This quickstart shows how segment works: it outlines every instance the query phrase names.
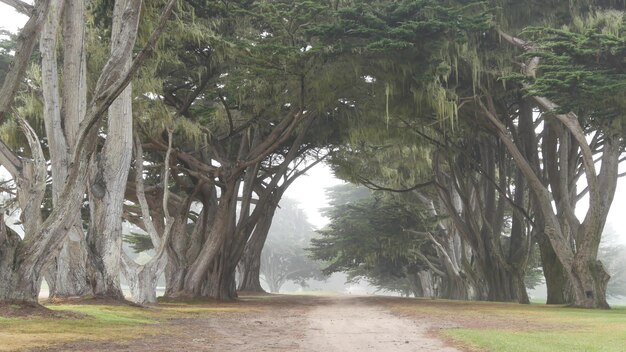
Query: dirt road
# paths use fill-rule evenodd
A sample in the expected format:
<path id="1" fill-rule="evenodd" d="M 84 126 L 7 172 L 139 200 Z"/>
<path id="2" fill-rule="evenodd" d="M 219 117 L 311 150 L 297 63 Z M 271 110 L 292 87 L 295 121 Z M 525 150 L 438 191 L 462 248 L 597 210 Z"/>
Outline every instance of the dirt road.
<path id="1" fill-rule="evenodd" d="M 317 307 L 309 312 L 307 316 L 308 326 L 306 333 L 305 343 L 300 347 L 302 351 L 326 352 L 331 351 L 403 351 L 436 351 L 451 352 L 460 350 L 445 345 L 440 341 L 429 336 L 428 331 L 431 326 L 426 322 L 417 322 L 393 315 L 380 305 L 373 305 L 368 301 L 350 297 L 339 297 L 331 300 L 332 304 Z"/>
<path id="2" fill-rule="evenodd" d="M 117 351 L 140 352 L 169 351 L 245 351 L 249 352 L 266 351 L 306 351 L 317 352 L 386 351 L 441 351 L 448 352 L 461 350 L 450 347 L 427 332 L 432 327 L 428 321 L 403 318 L 392 314 L 386 305 L 376 300 L 351 296 L 331 297 L 297 296 L 275 296 L 259 299 L 243 300 L 239 303 L 244 311 L 215 314 L 175 320 L 164 323 L 158 334 L 123 342 L 101 341 L 83 341 L 58 345 L 42 350 L 49 351 Z"/>

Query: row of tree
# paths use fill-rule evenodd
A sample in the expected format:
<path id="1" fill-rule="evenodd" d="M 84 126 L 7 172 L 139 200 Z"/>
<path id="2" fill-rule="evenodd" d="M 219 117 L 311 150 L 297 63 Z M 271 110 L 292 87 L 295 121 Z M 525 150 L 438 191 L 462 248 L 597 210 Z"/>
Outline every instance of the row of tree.
<path id="1" fill-rule="evenodd" d="M 486 283 L 471 281 L 459 290 L 454 281 L 447 281 L 451 277 L 446 271 L 447 258 L 441 256 L 437 244 L 440 238 L 446 236 L 438 222 L 446 222 L 447 215 L 436 216 L 415 197 L 415 190 L 409 194 L 381 190 L 373 191 L 365 187 L 346 184 L 326 189 L 332 205 L 324 211 L 331 220 L 330 224 L 318 232 L 318 236 L 313 238 L 309 249 L 311 256 L 325 266 L 323 273 L 327 275 L 337 272 L 346 272 L 348 281 L 357 282 L 364 280 L 381 291 L 398 293 L 406 296 L 457 299 L 480 299 L 474 285 Z M 624 262 L 626 246 L 620 243 L 619 233 L 609 226 L 604 232 L 598 256 L 611 276 L 607 289 L 607 296 L 620 301 L 626 295 L 626 278 Z M 523 278 L 525 290 L 537 289 L 541 298 L 545 281 L 538 243 L 531 243 Z M 463 261 L 463 267 L 473 275 L 477 271 L 471 258 L 474 254 L 469 246 L 463 247 L 463 238 L 456 238 L 458 261 Z M 511 231 L 511 218 L 507 216 L 500 239 L 501 246 L 509 251 Z M 470 261 L 462 256 L 469 256 Z M 495 299 L 505 301 L 510 299 Z"/>
<path id="2" fill-rule="evenodd" d="M 334 209 L 331 213 L 332 223 L 313 244 L 314 257 L 332 261 L 326 271 L 350 270 L 356 275 L 371 275 L 377 284 L 398 277 L 411 292 L 449 298 L 528 302 L 525 278 L 537 244 L 548 289 L 548 303 L 570 303 L 577 306 L 607 308 L 606 289 L 610 276 L 597 258 L 600 241 L 619 175 L 618 166 L 623 154 L 623 119 L 624 67 L 621 61 L 624 50 L 624 14 L 618 5 L 599 2 L 564 3 L 554 2 L 533 7 L 531 2 L 504 3 L 496 12 L 495 28 L 476 31 L 474 21 L 465 40 L 440 43 L 440 53 L 429 75 L 422 72 L 434 58 L 406 60 L 411 66 L 399 66 L 396 62 L 376 65 L 371 77 L 385 82 L 385 105 L 362 113 L 367 123 L 352 129 L 351 138 L 332 157 L 338 175 L 389 195 L 372 197 Z M 403 39 L 394 32 L 411 21 L 391 18 L 382 34 L 388 46 L 403 45 Z M 575 207 L 585 200 L 589 207 L 584 217 L 578 218 Z M 523 38 L 510 35 L 521 31 Z M 366 248 L 351 245 L 359 242 Z M 443 123 L 440 116 L 449 116 Z"/>
<path id="3" fill-rule="evenodd" d="M 259 290 L 259 259 L 279 201 L 292 181 L 329 155 L 340 176 L 376 188 L 401 191 L 408 199 L 351 210 L 384 224 L 393 218 L 379 260 L 395 260 L 404 240 L 410 243 L 420 261 L 407 266 L 406 273 L 423 275 L 421 291 L 437 289 L 450 297 L 526 301 L 523 282 L 533 243 L 538 243 L 552 302 L 561 301 L 587 307 L 605 307 L 608 276 L 595 256 L 615 187 L 622 146 L 623 62 L 623 11 L 612 2 L 592 1 L 569 2 L 551 1 L 539 7 L 531 1 L 446 1 L 422 0 L 382 1 L 234 0 L 218 1 L 64 0 L 36 1 L 34 6 L 15 0 L 5 2 L 31 17 L 18 35 L 4 42 L 0 106 L 0 162 L 10 175 L 3 189 L 12 201 L 4 204 L 5 212 L 19 214 L 20 224 L 0 227 L 0 301 L 35 302 L 44 276 L 54 297 L 98 296 L 122 299 L 120 272 L 128 279 L 135 302 L 154 302 L 157 277 L 164 272 L 168 298 L 212 297 L 226 300 L 235 297 L 236 270 L 241 269 L 240 290 Z M 139 265 L 122 251 L 122 223 L 137 225 L 145 234 L 128 239 L 135 245 L 156 250 L 149 262 Z M 582 222 L 575 217 L 574 206 L 587 195 L 590 209 Z M 586 179 L 586 189 L 578 190 L 580 177 Z"/>

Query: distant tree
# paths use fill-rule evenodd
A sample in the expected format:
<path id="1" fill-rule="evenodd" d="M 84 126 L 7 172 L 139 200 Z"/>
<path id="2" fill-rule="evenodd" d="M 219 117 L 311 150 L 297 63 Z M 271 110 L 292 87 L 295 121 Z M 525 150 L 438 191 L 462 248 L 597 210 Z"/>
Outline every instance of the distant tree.
<path id="1" fill-rule="evenodd" d="M 13 57 L 11 53 L 15 48 L 15 35 L 5 30 L 0 30 L 0 82 L 3 82 L 8 71 Z"/>
<path id="2" fill-rule="evenodd" d="M 531 248 L 531 252 L 528 259 L 527 268 L 525 273 L 524 282 L 526 289 L 533 289 L 537 286 L 542 284 L 545 280 L 543 271 L 541 267 L 541 259 L 538 245 L 533 245 Z"/>
<path id="3" fill-rule="evenodd" d="M 609 281 L 607 289 L 607 295 L 611 297 L 626 297 L 626 245 L 617 243 L 618 234 L 615 229 L 611 227 L 607 227 L 604 232 L 603 237 L 598 256 L 605 266 L 611 278 Z"/>
<path id="4" fill-rule="evenodd" d="M 278 292 L 285 282 L 290 281 L 306 287 L 306 281 L 313 278 L 322 279 L 320 264 L 308 257 L 305 249 L 314 233 L 314 227 L 307 220 L 303 210 L 299 208 L 298 203 L 284 197 L 280 204 L 281 208 L 277 209 L 266 243 L 261 256 L 261 274 L 267 283 L 271 292 Z"/>
<path id="5" fill-rule="evenodd" d="M 437 219 L 432 217 L 417 203 L 407 201 L 401 196 L 380 192 L 374 193 L 353 186 L 345 185 L 331 189 L 331 203 L 337 204 L 326 212 L 331 218 L 331 224 L 318 232 L 322 237 L 312 239 L 312 257 L 329 263 L 322 272 L 329 274 L 336 272 L 346 272 L 351 280 L 365 279 L 378 288 L 418 296 L 435 294 L 431 277 L 424 281 L 424 275 L 430 276 L 429 269 L 432 263 L 430 258 L 436 258 L 437 254 L 427 233 L 434 230 Z M 348 202 L 338 205 L 338 199 Z"/>

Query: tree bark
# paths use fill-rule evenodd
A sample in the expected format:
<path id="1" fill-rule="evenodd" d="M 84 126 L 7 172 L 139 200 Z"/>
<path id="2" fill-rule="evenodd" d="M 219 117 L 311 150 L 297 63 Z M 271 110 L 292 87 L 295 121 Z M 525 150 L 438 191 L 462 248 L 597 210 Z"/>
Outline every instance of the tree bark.
<path id="1" fill-rule="evenodd" d="M 91 163 L 89 192 L 90 198 L 91 221 L 88 235 L 91 269 L 90 278 L 93 291 L 95 295 L 119 299 L 124 299 L 120 284 L 122 240 L 122 219 L 124 195 L 132 156 L 132 88 L 130 82 L 108 109 L 108 116 L 107 137 L 101 152 L 92 159 Z M 135 37 L 130 44 L 122 31 L 122 22 L 130 20 L 122 16 L 126 7 L 130 5 L 133 0 L 117 0 L 114 7 L 111 40 L 111 53 L 118 51 L 124 46 L 134 46 Z M 120 64 L 124 72 L 129 71 L 132 54 L 130 51 L 125 54 Z M 142 1 L 138 1 L 132 19 L 137 26 Z"/>
<path id="2" fill-rule="evenodd" d="M 205 288 L 209 274 L 209 270 L 212 265 L 219 269 L 216 265 L 220 265 L 218 255 L 226 239 L 230 219 L 233 196 L 236 196 L 237 182 L 229 178 L 223 187 L 216 213 L 215 219 L 198 255 L 196 259 L 190 267 L 185 278 L 183 286 L 183 291 L 175 294 L 175 296 L 186 297 L 198 297 L 203 296 L 203 291 L 206 292 Z M 212 277 L 218 281 L 222 281 L 220 277 Z M 218 290 L 218 294 L 222 293 Z"/>
<path id="3" fill-rule="evenodd" d="M 171 298 L 175 298 L 178 294 L 184 290 L 184 282 L 189 266 L 197 257 L 200 245 L 205 241 L 204 235 L 207 234 L 215 218 L 215 208 L 211 199 L 215 197 L 212 187 L 204 184 L 200 193 L 203 205 L 191 233 L 187 233 L 186 229 L 179 231 L 174 231 L 171 236 L 169 245 L 167 246 L 168 256 L 169 260 L 165 270 L 166 287 L 165 296 Z"/>
<path id="4" fill-rule="evenodd" d="M 574 302 L 570 294 L 571 290 L 565 270 L 555 254 L 549 239 L 542 235 L 541 234 L 537 240 L 539 247 L 543 271 L 544 276 L 547 289 L 547 299 L 546 304 L 570 304 Z"/>
<path id="5" fill-rule="evenodd" d="M 510 254 L 512 247 L 503 245 L 502 232 L 507 202 L 506 197 L 503 193 L 507 183 L 508 171 L 505 167 L 506 160 L 500 147 L 489 138 L 484 138 L 480 141 L 468 141 L 465 147 L 472 152 L 461 151 L 455 158 L 449 157 L 446 165 L 442 165 L 438 151 L 433 159 L 433 170 L 437 180 L 439 198 L 454 227 L 464 241 L 471 249 L 471 261 L 463 264 L 463 280 L 470 282 L 474 299 L 496 301 L 517 301 L 525 304 L 528 296 L 522 293 L 526 289 L 511 279 L 515 274 Z M 450 263 L 444 263 L 444 267 L 451 270 L 452 277 L 459 275 L 460 270 L 448 267 Z M 525 261 L 528 253 L 522 250 L 520 260 Z M 446 281 L 450 284 L 455 284 L 460 281 L 456 278 Z M 440 254 L 446 251 L 439 249 Z M 444 172 L 443 167 L 448 168 Z"/>
<path id="6" fill-rule="evenodd" d="M 13 231 L 5 225 L 4 214 L 0 214 L 0 303 L 35 303 L 37 299 L 33 299 L 39 294 L 39 288 L 36 281 L 29 277 L 21 277 L 20 272 L 19 249 L 22 241 L 18 234 Z"/>
<path id="7" fill-rule="evenodd" d="M 239 266 L 242 276 L 238 289 L 239 291 L 254 292 L 265 292 L 260 283 L 261 261 L 261 257 L 263 248 L 268 235 L 274 213 L 275 213 L 274 209 L 267 213 L 269 214 L 264 215 L 260 223 L 255 229 L 253 234 L 247 243 Z"/>
<path id="8" fill-rule="evenodd" d="M 78 132 L 78 127 L 85 113 L 86 107 L 86 81 L 84 43 L 84 4 L 76 0 L 56 1 L 51 2 L 51 9 L 43 30 L 40 44 L 42 56 L 42 76 L 45 108 L 44 117 L 46 132 L 49 141 L 48 146 L 51 161 L 53 206 L 58 205 L 58 199 L 65 185 L 68 173 L 69 150 L 73 148 Z M 74 225 L 66 239 L 59 254 L 53 261 L 47 278 L 50 288 L 50 298 L 58 298 L 88 295 L 92 293 L 87 281 L 87 273 L 86 269 L 87 251 L 80 210 L 70 218 Z M 61 23 L 64 25 L 63 38 L 63 70 L 62 91 L 60 91 L 57 64 L 57 40 Z"/>

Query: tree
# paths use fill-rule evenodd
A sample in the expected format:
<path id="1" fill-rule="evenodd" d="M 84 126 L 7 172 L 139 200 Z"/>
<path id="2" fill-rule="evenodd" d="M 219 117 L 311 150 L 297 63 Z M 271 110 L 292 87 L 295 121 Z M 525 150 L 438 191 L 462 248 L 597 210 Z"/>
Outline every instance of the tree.
<path id="1" fill-rule="evenodd" d="M 291 281 L 304 285 L 309 278 L 319 278 L 321 274 L 318 263 L 310 260 L 306 254 L 305 249 L 313 234 L 313 226 L 307 221 L 306 216 L 295 201 L 282 197 L 280 204 L 280 208 L 276 210 L 260 259 L 260 274 L 269 286 L 271 292 L 277 293 L 285 282 Z"/>
<path id="2" fill-rule="evenodd" d="M 229 41 L 228 50 L 234 51 L 232 59 L 222 67 L 223 71 L 211 71 L 209 77 L 216 80 L 217 87 L 208 87 L 201 82 L 191 95 L 194 100 L 180 99 L 189 92 L 186 84 L 178 85 L 164 95 L 166 104 L 177 111 L 200 131 L 202 144 L 177 146 L 174 154 L 194 183 L 205 183 L 203 206 L 208 217 L 198 239 L 203 245 L 177 237 L 181 243 L 173 257 L 186 259 L 176 261 L 188 267 L 173 270 L 181 274 L 176 284 L 178 291 L 173 296 L 208 296 L 227 299 L 234 297 L 234 273 L 245 246 L 260 220 L 282 192 L 279 188 L 289 182 L 286 175 L 296 169 L 289 165 L 299 162 L 305 149 L 307 132 L 317 118 L 332 116 L 336 114 L 338 91 L 325 89 L 335 82 L 329 72 L 334 72 L 335 66 L 326 62 L 327 56 L 308 29 L 321 20 L 327 7 L 314 3 L 285 1 L 281 2 L 263 2 L 231 7 L 220 22 L 224 27 L 224 39 Z M 157 152 L 164 151 L 164 144 L 157 132 L 157 137 L 150 139 L 150 150 Z M 251 20 L 244 23 L 234 20 L 238 16 L 245 16 Z M 193 51 L 198 56 L 206 55 L 206 51 L 201 48 Z M 285 27 L 284 18 L 294 22 Z M 330 91 L 331 97 L 325 95 Z"/>
<path id="3" fill-rule="evenodd" d="M 401 196 L 378 193 L 346 204 L 338 205 L 328 210 L 331 220 L 329 227 L 319 231 L 321 237 L 311 239 L 313 258 L 325 261 L 329 263 L 323 271 L 326 274 L 342 271 L 347 272 L 350 278 L 365 278 L 382 289 L 403 292 L 407 290 L 417 296 L 437 296 L 441 284 L 435 280 L 420 280 L 430 269 L 441 278 L 446 275 L 432 263 L 437 255 L 437 250 L 429 240 L 436 228 L 437 219 L 431 217 L 428 210 L 415 203 L 403 201 Z M 354 194 L 348 198 L 358 199 L 359 194 Z M 337 190 L 348 188 L 344 186 L 333 188 Z M 344 197 L 345 192 L 341 192 L 340 197 Z"/>
<path id="4" fill-rule="evenodd" d="M 601 263 L 596 259 L 602 231 L 615 190 L 617 178 L 617 168 L 620 152 L 620 137 L 615 131 L 594 123 L 590 118 L 585 124 L 575 112 L 563 113 L 555 103 L 539 94 L 545 93 L 545 83 L 556 81 L 550 77 L 550 70 L 556 66 L 543 63 L 539 55 L 533 55 L 523 73 L 529 78 L 537 77 L 537 84 L 526 86 L 534 96 L 534 102 L 552 118 L 547 124 L 547 132 L 553 131 L 544 141 L 543 156 L 547 160 L 546 169 L 548 174 L 547 183 L 551 185 L 552 193 L 547 188 L 547 184 L 543 182 L 534 161 L 523 155 L 500 118 L 492 96 L 486 93 L 488 105 L 478 101 L 486 117 L 494 127 L 496 133 L 507 148 L 525 177 L 534 196 L 545 226 L 545 233 L 556 255 L 564 269 L 572 289 L 573 303 L 578 306 L 608 308 L 605 291 L 609 278 Z M 576 180 L 584 175 L 587 182 L 585 193 L 589 194 L 589 209 L 583 221 L 579 221 L 574 212 L 574 207 L 581 196 L 576 190 Z M 525 50 L 537 50 L 525 42 L 500 31 L 506 41 Z M 601 155 L 602 167 L 599 173 L 596 171 L 594 157 L 596 153 Z M 553 93 L 558 89 L 560 95 L 566 99 L 567 92 L 562 92 L 557 86 L 548 84 Z M 601 109 L 594 110 L 594 106 L 586 106 L 597 114 L 606 116 Z M 595 139 L 590 142 L 585 138 L 586 134 L 596 134 Z M 570 244 L 571 240 L 577 243 L 574 250 Z M 554 201 L 557 205 L 556 214 L 552 206 Z M 547 68 L 545 76 L 538 74 Z M 602 143 L 602 150 L 595 149 Z"/>
<path id="5" fill-rule="evenodd" d="M 50 159 L 52 186 L 52 207 L 57 206 L 68 175 L 69 152 L 77 141 L 79 125 L 85 115 L 87 102 L 87 79 L 85 31 L 85 15 L 84 4 L 80 1 L 68 0 L 66 1 L 53 1 L 42 31 L 39 51 L 41 55 L 41 88 L 43 96 L 43 117 L 47 142 L 47 151 Z M 79 208 L 72 216 L 73 227 L 71 233 L 67 236 L 60 253 L 53 261 L 50 272 L 46 277 L 50 290 L 50 298 L 87 295 L 93 293 L 88 284 L 86 269 L 87 253 L 83 225 Z M 63 32 L 62 67 L 59 71 L 58 39 Z M 79 201 L 83 201 L 82 193 Z"/>
<path id="6" fill-rule="evenodd" d="M 121 46 L 109 56 L 102 70 L 86 109 L 85 116 L 78 129 L 76 141 L 70 152 L 70 165 L 66 181 L 58 199 L 58 204 L 42 223 L 40 209 L 45 187 L 46 171 L 44 158 L 38 136 L 25 120 L 15 117 L 21 124 L 31 147 L 32 160 L 18 156 L 4 144 L 2 144 L 2 165 L 8 169 L 17 184 L 25 231 L 24 240 L 1 223 L 0 247 L 2 251 L 0 290 L 0 302 L 36 302 L 43 272 L 52 258 L 57 255 L 62 243 L 73 226 L 73 222 L 66 221 L 71 215 L 77 213 L 81 205 L 82 196 L 87 177 L 88 159 L 95 150 L 99 124 L 106 110 L 128 83 L 144 58 L 151 49 L 163 28 L 173 8 L 175 1 L 170 1 L 163 12 L 162 19 L 144 48 L 134 59 L 130 69 L 126 70 L 120 64 L 127 53 L 132 51 L 138 21 L 141 2 L 137 1 L 126 4 L 116 3 L 123 8 L 122 14 L 127 20 L 121 24 Z M 2 102 L 0 102 L 0 114 L 3 118 L 12 102 L 37 36 L 38 28 L 43 21 L 48 10 L 48 2 L 40 2 L 33 11 L 33 15 L 23 30 L 12 70 L 7 74 L 2 90 Z"/>

